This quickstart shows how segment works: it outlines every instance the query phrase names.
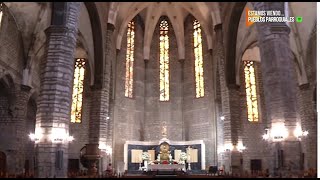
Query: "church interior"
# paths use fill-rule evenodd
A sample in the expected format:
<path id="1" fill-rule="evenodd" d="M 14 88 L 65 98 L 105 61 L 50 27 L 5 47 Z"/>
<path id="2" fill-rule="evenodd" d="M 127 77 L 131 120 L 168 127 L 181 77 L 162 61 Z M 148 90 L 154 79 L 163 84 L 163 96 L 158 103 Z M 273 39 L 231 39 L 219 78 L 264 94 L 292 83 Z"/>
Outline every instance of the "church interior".
<path id="1" fill-rule="evenodd" d="M 316 2 L 26 2 L 0 2 L 0 98 L 0 177 L 50 177 L 93 177 L 97 178 L 114 177 L 234 177 L 317 177 L 317 114 L 316 33 L 317 11 Z M 297 18 L 292 22 L 248 22 L 250 12 L 263 11 L 270 15 Z"/>

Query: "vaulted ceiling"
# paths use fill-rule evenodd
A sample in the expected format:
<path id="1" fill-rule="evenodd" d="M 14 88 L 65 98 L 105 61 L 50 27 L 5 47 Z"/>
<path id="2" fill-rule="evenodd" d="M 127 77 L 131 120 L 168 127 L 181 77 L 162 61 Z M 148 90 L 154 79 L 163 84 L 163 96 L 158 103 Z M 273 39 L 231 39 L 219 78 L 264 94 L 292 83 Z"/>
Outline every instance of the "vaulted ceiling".
<path id="1" fill-rule="evenodd" d="M 108 20 L 108 24 L 109 23 L 113 24 L 116 28 L 117 32 L 117 49 L 121 49 L 121 43 L 123 36 L 127 29 L 127 25 L 138 13 L 143 20 L 145 25 L 144 44 L 144 59 L 149 59 L 150 47 L 153 34 L 154 30 L 159 19 L 163 15 L 168 17 L 172 24 L 174 29 L 175 34 L 177 39 L 179 55 L 179 59 L 184 59 L 185 54 L 184 45 L 184 21 L 188 14 L 193 15 L 200 23 L 207 37 L 208 47 L 210 50 L 212 47 L 212 27 L 216 24 L 220 23 L 220 16 L 219 7 L 217 3 L 209 2 L 127 2 L 123 3 L 117 2 L 112 2 L 110 5 Z"/>

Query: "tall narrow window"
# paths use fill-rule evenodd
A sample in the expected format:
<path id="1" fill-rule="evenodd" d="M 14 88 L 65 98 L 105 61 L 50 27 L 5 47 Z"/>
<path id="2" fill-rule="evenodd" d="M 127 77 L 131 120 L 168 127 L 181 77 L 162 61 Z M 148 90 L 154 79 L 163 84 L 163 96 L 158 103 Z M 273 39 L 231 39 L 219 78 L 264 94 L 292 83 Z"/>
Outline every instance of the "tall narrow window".
<path id="1" fill-rule="evenodd" d="M 169 41 L 168 30 L 169 28 L 168 23 L 166 20 L 162 20 L 160 24 L 160 101 L 168 101 L 169 99 Z"/>
<path id="2" fill-rule="evenodd" d="M 3 14 L 3 3 L 0 3 L 0 26 L 1 28 Z"/>
<path id="3" fill-rule="evenodd" d="M 258 112 L 257 91 L 256 86 L 256 82 L 254 66 L 254 62 L 252 61 L 244 61 L 244 71 L 245 77 L 246 95 L 247 106 L 248 116 L 248 121 L 253 122 L 258 122 L 258 117 L 259 119 Z"/>
<path id="4" fill-rule="evenodd" d="M 204 96 L 204 86 L 203 67 L 203 63 L 202 44 L 202 40 L 200 23 L 196 20 L 195 19 L 193 23 L 194 31 L 193 35 L 194 39 L 194 45 L 195 63 L 195 73 L 196 91 L 196 98 L 199 98 Z"/>
<path id="5" fill-rule="evenodd" d="M 79 58 L 77 58 L 75 64 L 74 78 L 73 89 L 72 101 L 71 118 L 71 122 L 74 123 L 81 123 L 82 104 L 83 85 L 85 69 L 85 59 Z"/>
<path id="6" fill-rule="evenodd" d="M 127 43 L 126 62 L 126 71 L 125 90 L 125 97 L 133 98 L 133 73 L 134 55 L 134 39 L 135 35 L 134 28 L 134 22 L 132 19 L 132 21 L 128 23 L 127 34 Z"/>

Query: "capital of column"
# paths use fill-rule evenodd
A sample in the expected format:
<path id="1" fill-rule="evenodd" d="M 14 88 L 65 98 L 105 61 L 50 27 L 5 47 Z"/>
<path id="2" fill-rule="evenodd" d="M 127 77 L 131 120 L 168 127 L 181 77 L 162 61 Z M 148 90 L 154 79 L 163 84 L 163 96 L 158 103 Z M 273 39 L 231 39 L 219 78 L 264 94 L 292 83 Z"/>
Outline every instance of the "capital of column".
<path id="1" fill-rule="evenodd" d="M 117 55 L 122 51 L 120 49 L 116 49 L 116 55 Z"/>
<path id="2" fill-rule="evenodd" d="M 223 39 L 222 26 L 221 22 L 220 24 L 218 24 L 214 26 L 214 30 L 216 34 L 215 36 L 216 38 L 217 44 L 218 42 L 217 46 L 219 46 L 219 43 L 221 46 Z"/>
<path id="3" fill-rule="evenodd" d="M 72 28 L 62 25 L 63 26 L 59 25 L 53 25 L 49 26 L 46 30 L 45 28 L 45 33 L 48 37 L 51 33 L 63 33 L 61 34 L 65 33 L 74 32 L 76 31 Z"/>
<path id="4" fill-rule="evenodd" d="M 33 89 L 29 86 L 21 84 L 20 87 L 21 91 L 26 92 L 30 92 L 31 89 Z"/>
<path id="5" fill-rule="evenodd" d="M 221 24 L 216 24 L 214 27 L 214 31 L 217 32 L 218 31 L 222 31 L 222 24 L 220 23 Z"/>
<path id="6" fill-rule="evenodd" d="M 275 33 L 285 33 L 289 34 L 290 32 L 290 28 L 284 23 L 279 24 L 275 23 L 270 23 L 270 32 L 274 34 Z"/>
<path id="7" fill-rule="evenodd" d="M 107 31 L 109 31 L 113 32 L 115 30 L 115 26 L 112 24 L 111 23 L 107 23 Z"/>

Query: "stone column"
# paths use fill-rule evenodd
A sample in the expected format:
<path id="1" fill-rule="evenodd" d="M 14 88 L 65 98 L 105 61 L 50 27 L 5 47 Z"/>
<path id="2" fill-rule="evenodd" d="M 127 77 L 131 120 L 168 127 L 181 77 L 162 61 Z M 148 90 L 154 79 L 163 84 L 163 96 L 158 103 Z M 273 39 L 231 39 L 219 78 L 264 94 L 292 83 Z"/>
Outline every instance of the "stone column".
<path id="1" fill-rule="evenodd" d="M 224 147 L 218 147 L 219 149 L 224 148 L 230 146 L 229 150 L 224 153 L 224 159 L 222 163 L 225 167 L 226 172 L 231 172 L 231 166 L 240 166 L 240 161 L 239 152 L 232 148 L 237 145 L 239 139 L 240 127 L 239 115 L 239 110 L 237 111 L 239 107 L 239 87 L 235 85 L 230 85 L 228 86 L 226 81 L 225 62 L 224 48 L 222 40 L 223 35 L 222 34 L 222 26 L 223 25 L 219 24 L 215 26 L 216 40 L 216 46 L 214 50 L 214 56 L 213 60 L 217 62 L 220 85 L 221 95 L 222 116 L 224 117 L 223 123 L 224 123 L 223 127 L 223 131 Z"/>
<path id="2" fill-rule="evenodd" d="M 271 132 L 277 123 L 284 123 L 285 127 L 280 129 L 284 130 L 288 129 L 288 136 L 283 142 L 276 142 L 272 141 L 272 146 L 275 152 L 282 152 L 277 154 L 283 155 L 283 166 L 280 166 L 279 169 L 286 170 L 290 169 L 292 171 L 300 169 L 300 142 L 295 138 L 293 133 L 296 127 L 296 123 L 301 121 L 297 121 L 297 104 L 295 74 L 294 62 L 289 43 L 289 34 L 290 30 L 286 23 L 255 23 L 258 31 L 258 39 L 261 57 L 261 65 L 263 85 L 268 122 L 271 123 Z M 253 4 L 255 10 L 280 10 L 284 15 L 284 2 L 258 2 Z"/>
<path id="3" fill-rule="evenodd" d="M 183 94 L 184 86 L 184 73 L 185 59 L 181 59 L 179 60 L 181 67 L 181 84 L 182 84 L 180 88 L 181 88 L 180 93 L 181 91 L 181 98 L 182 96 L 181 104 L 182 120 L 182 127 L 181 125 L 182 131 L 182 136 L 181 134 L 182 139 L 180 140 L 185 141 L 186 139 L 186 132 L 185 134 L 186 129 L 184 121 L 184 114 L 183 116 L 184 110 L 184 105 L 183 107 L 184 101 L 184 92 Z"/>
<path id="4" fill-rule="evenodd" d="M 144 141 L 149 139 L 149 135 L 145 134 L 148 132 L 146 128 L 147 128 L 146 125 L 146 121 L 147 117 L 146 114 L 147 104 L 147 100 L 148 98 L 146 97 L 147 93 L 147 77 L 148 73 L 147 73 L 149 66 L 149 61 L 148 59 L 144 59 L 144 72 L 145 70 L 144 77 L 144 86 L 145 84 L 144 89 L 144 122 L 141 128 L 143 129 L 141 131 L 142 135 L 141 141 Z"/>
<path id="5" fill-rule="evenodd" d="M 315 168 L 316 170 L 317 164 L 317 116 L 314 112 L 314 109 L 312 101 L 313 93 L 310 84 L 307 84 L 299 86 L 298 101 L 299 104 L 300 102 L 299 111 L 301 119 L 302 129 L 303 130 L 307 130 L 308 132 L 308 136 L 302 138 L 302 144 L 305 158 L 304 163 L 304 169 Z"/>
<path id="6" fill-rule="evenodd" d="M 68 160 L 67 155 L 68 149 L 68 142 L 64 140 L 58 143 L 53 143 L 51 136 L 52 134 L 68 136 L 69 132 L 70 113 L 71 109 L 74 65 L 74 51 L 76 46 L 76 42 L 78 29 L 78 20 L 81 2 L 67 2 L 58 4 L 54 7 L 61 10 L 63 15 L 60 13 L 53 13 L 53 24 L 45 31 L 47 36 L 46 55 L 42 65 L 41 82 L 40 93 L 37 105 L 36 128 L 36 134 L 41 134 L 42 136 L 37 144 L 37 177 L 66 177 Z"/>
<path id="7" fill-rule="evenodd" d="M 31 88 L 28 86 L 21 85 L 16 89 L 15 94 L 15 99 L 14 106 L 12 114 L 13 116 L 13 120 L 15 123 L 16 133 L 16 137 L 15 144 L 16 150 L 12 152 L 13 158 L 14 158 L 14 162 L 8 163 L 14 165 L 8 167 L 8 172 L 11 173 L 17 174 L 21 174 L 24 172 L 25 158 L 25 145 L 27 141 L 29 141 L 28 137 L 28 133 L 26 130 L 26 122 L 27 108 L 29 97 L 29 93 Z"/>
<path id="8" fill-rule="evenodd" d="M 103 80 L 101 86 L 96 86 L 92 88 L 92 95 L 93 93 L 91 104 L 89 130 L 89 143 L 94 144 L 98 143 L 100 147 L 106 147 L 107 143 L 108 123 L 110 120 L 106 118 L 109 117 L 109 102 L 111 94 L 110 95 L 111 73 L 111 66 L 113 61 L 115 61 L 116 56 L 116 51 L 113 40 L 113 34 L 115 27 L 111 24 L 107 24 L 106 40 L 105 47 L 105 55 L 103 67 Z M 107 169 L 107 164 L 103 162 L 103 167 L 98 169 Z M 102 158 L 106 159 L 107 154 L 106 156 L 105 152 L 100 154 L 104 156 Z M 106 160 L 102 161 L 106 163 Z"/>

